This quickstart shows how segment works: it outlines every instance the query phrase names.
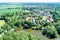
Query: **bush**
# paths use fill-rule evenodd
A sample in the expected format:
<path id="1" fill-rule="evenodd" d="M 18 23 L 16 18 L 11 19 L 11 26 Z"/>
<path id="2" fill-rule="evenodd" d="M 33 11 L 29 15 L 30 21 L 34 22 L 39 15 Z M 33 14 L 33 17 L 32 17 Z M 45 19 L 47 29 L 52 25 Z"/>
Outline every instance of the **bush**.
<path id="1" fill-rule="evenodd" d="M 52 38 L 56 38 L 57 36 L 57 35 L 56 31 L 52 30 L 48 30 L 47 35 L 47 37 Z"/>
<path id="2" fill-rule="evenodd" d="M 44 30 L 42 33 L 42 35 L 46 35 L 47 34 L 47 30 Z"/>
<path id="3" fill-rule="evenodd" d="M 60 35 L 60 26 L 57 26 L 56 28 L 59 35 Z"/>
<path id="4" fill-rule="evenodd" d="M 41 33 L 44 35 L 45 35 L 50 38 L 56 38 L 57 36 L 57 32 L 54 26 L 50 27 L 48 25 L 46 29 L 43 29 L 45 30 Z"/>
<path id="5" fill-rule="evenodd" d="M 13 28 L 8 24 L 6 24 L 2 26 L 1 29 L 7 30 L 11 30 Z"/>
<path id="6" fill-rule="evenodd" d="M 3 31 L 4 33 L 4 29 L 0 29 L 0 35 Z"/>
<path id="7" fill-rule="evenodd" d="M 31 29 L 36 30 L 41 30 L 41 25 L 34 25 L 36 26 L 32 26 Z"/>
<path id="8" fill-rule="evenodd" d="M 36 25 L 31 22 L 27 21 L 24 22 L 24 27 L 27 28 L 32 28 L 30 27 L 34 26 Z"/>

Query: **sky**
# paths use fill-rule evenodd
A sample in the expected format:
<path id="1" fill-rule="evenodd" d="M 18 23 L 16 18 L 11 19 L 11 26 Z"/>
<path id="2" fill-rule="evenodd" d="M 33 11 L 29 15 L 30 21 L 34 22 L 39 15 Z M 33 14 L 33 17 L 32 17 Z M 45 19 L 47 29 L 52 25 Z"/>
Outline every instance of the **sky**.
<path id="1" fill-rule="evenodd" d="M 60 0 L 0 0 L 0 2 L 60 2 Z"/>

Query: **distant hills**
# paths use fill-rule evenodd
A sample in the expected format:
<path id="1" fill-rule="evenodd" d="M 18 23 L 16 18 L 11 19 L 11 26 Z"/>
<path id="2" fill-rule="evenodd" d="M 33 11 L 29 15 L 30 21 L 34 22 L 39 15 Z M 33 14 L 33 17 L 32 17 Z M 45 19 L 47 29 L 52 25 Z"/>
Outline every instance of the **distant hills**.
<path id="1" fill-rule="evenodd" d="M 47 3 L 34 3 L 26 2 L 28 3 L 16 2 L 4 2 L 6 3 L 2 2 L 4 3 L 0 3 L 0 5 L 44 5 L 51 6 L 56 5 L 54 6 L 60 5 L 59 1 L 58 4 L 57 2 L 55 3 L 51 2 Z"/>

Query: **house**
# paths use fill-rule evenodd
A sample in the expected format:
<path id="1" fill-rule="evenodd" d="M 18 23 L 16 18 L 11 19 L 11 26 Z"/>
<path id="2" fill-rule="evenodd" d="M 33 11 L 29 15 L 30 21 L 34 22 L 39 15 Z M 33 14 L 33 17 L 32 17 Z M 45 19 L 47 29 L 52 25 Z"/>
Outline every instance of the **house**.
<path id="1" fill-rule="evenodd" d="M 33 17 L 32 20 L 32 21 L 35 25 L 36 21 L 36 18 Z"/>
<path id="2" fill-rule="evenodd" d="M 43 16 L 43 17 L 40 21 L 40 23 L 45 24 L 45 22 L 49 22 L 53 23 L 54 21 L 52 17 L 50 16 Z"/>
<path id="3" fill-rule="evenodd" d="M 40 15 L 44 16 L 44 11 L 40 11 L 40 13 L 39 11 Z"/>
<path id="4" fill-rule="evenodd" d="M 29 20 L 33 22 L 34 24 L 36 20 L 35 16 L 28 16 L 27 18 L 26 16 L 26 21 L 30 21 Z"/>
<path id="5" fill-rule="evenodd" d="M 48 16 L 48 20 L 52 23 L 54 22 L 53 18 L 51 17 L 53 16 Z"/>
<path id="6" fill-rule="evenodd" d="M 53 23 L 54 22 L 53 18 L 50 18 L 50 22 Z"/>
<path id="7" fill-rule="evenodd" d="M 26 17 L 26 21 L 28 21 L 29 20 L 33 18 L 31 17 Z"/>
<path id="8" fill-rule="evenodd" d="M 45 24 L 46 20 L 47 20 L 47 16 L 43 16 L 43 17 L 40 21 L 41 24 Z"/>

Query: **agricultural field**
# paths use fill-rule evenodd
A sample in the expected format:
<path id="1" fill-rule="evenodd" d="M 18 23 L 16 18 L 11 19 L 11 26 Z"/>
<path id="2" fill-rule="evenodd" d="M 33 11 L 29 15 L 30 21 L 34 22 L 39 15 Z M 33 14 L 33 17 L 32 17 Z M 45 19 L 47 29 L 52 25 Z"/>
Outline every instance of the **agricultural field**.
<path id="1" fill-rule="evenodd" d="M 30 3 L 1 3 L 0 6 L 0 40 L 60 40 L 60 5 L 59 7 L 60 3 L 32 3 L 34 4 Z"/>

